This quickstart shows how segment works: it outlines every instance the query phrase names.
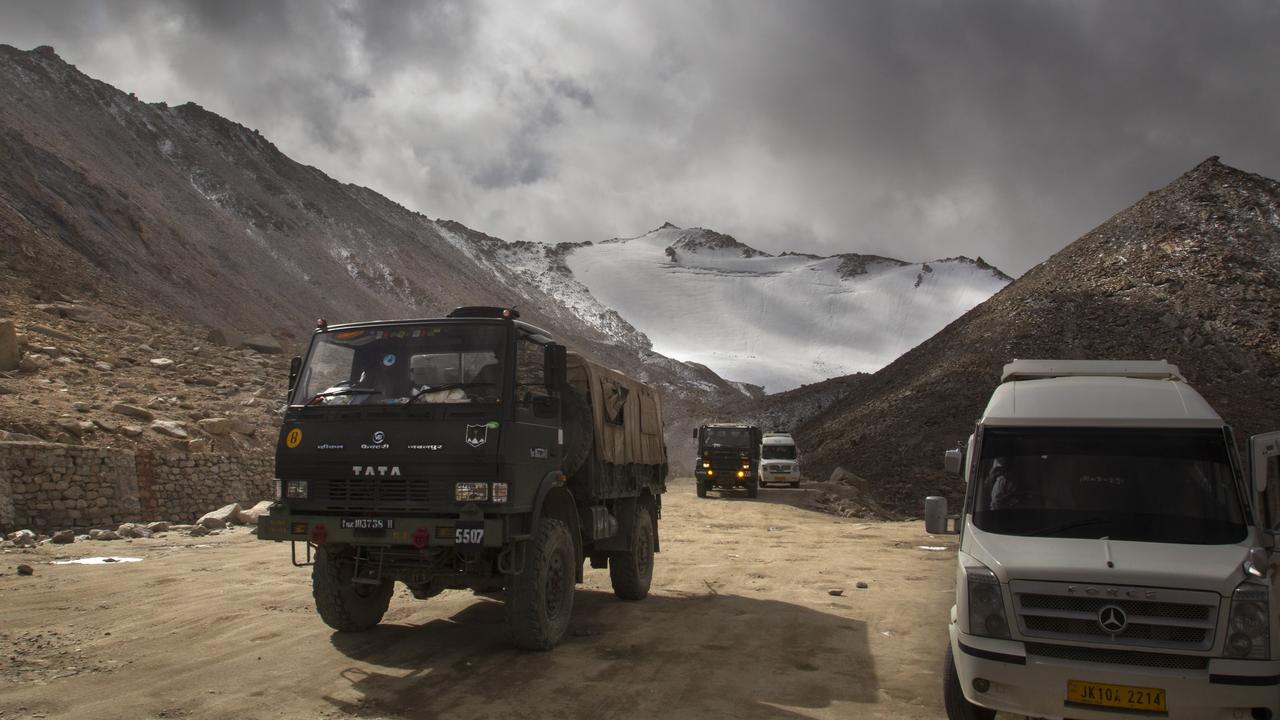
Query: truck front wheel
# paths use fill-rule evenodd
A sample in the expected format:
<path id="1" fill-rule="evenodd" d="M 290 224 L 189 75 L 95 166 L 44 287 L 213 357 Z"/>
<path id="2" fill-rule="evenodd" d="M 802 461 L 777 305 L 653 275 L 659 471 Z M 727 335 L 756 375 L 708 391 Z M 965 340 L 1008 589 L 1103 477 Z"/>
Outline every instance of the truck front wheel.
<path id="1" fill-rule="evenodd" d="M 698 498 L 707 498 L 708 484 L 706 481 L 698 480 L 696 482 L 696 493 Z"/>
<path id="2" fill-rule="evenodd" d="M 559 643 L 567 632 L 573 604 L 576 554 L 568 526 L 560 520 L 543 517 L 532 539 L 523 571 L 508 578 L 506 596 L 506 620 L 509 634 L 517 647 L 530 650 L 549 650 Z"/>
<path id="3" fill-rule="evenodd" d="M 995 711 L 975 705 L 967 700 L 963 693 L 959 676 L 955 665 L 950 642 L 948 642 L 945 655 L 943 679 L 944 683 L 944 704 L 948 720 L 994 720 L 996 715 Z"/>
<path id="4" fill-rule="evenodd" d="M 750 498 L 757 498 L 759 493 L 759 482 L 757 478 L 753 477 L 749 479 L 748 478 L 746 487 L 747 491 L 747 496 Z"/>
<path id="5" fill-rule="evenodd" d="M 616 596 L 623 600 L 631 601 L 640 600 L 647 596 L 651 584 L 654 561 L 654 533 L 652 519 L 649 509 L 643 506 L 638 507 L 633 521 L 631 537 L 629 541 L 629 551 L 611 553 L 609 560 L 611 584 Z"/>
<path id="6" fill-rule="evenodd" d="M 312 572 L 313 595 L 318 613 L 326 624 L 339 632 L 353 632 L 369 630 L 379 624 L 387 609 L 394 590 L 394 582 L 384 580 L 377 584 L 352 583 L 354 564 L 350 558 L 335 557 L 322 545 L 318 549 Z"/>

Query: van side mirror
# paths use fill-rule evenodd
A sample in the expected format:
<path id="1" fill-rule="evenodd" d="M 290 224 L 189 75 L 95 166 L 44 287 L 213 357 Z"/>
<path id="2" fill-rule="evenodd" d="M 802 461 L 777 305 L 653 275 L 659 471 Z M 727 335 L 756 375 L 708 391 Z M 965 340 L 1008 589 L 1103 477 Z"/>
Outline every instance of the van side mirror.
<path id="1" fill-rule="evenodd" d="M 1248 442 L 1250 474 L 1255 493 L 1262 494 L 1267 490 L 1269 476 L 1274 472 L 1277 462 L 1280 462 L 1280 430 L 1267 433 L 1251 436 Z"/>
<path id="2" fill-rule="evenodd" d="M 926 532 L 933 535 L 952 534 L 959 534 L 959 516 L 948 516 L 948 504 L 946 498 L 941 496 L 930 496 L 925 498 L 925 518 Z"/>
<path id="3" fill-rule="evenodd" d="M 963 469 L 964 461 L 964 451 L 959 448 L 954 448 L 946 451 L 944 455 L 944 465 L 946 472 L 954 474 L 961 474 Z"/>
<path id="4" fill-rule="evenodd" d="M 291 359 L 290 363 L 288 385 L 289 396 L 291 396 L 296 385 L 302 362 L 301 358 L 296 356 Z"/>
<path id="5" fill-rule="evenodd" d="M 544 381 L 547 386 L 554 389 L 564 387 L 567 383 L 567 351 L 564 345 L 549 343 L 544 348 Z"/>

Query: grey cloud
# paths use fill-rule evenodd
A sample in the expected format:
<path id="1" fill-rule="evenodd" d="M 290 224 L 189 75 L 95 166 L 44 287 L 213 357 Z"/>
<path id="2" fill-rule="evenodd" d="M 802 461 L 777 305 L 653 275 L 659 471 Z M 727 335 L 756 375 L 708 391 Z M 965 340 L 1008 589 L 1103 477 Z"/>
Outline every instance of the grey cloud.
<path id="1" fill-rule="evenodd" d="M 49 43 L 87 72 L 150 100 L 194 101 L 260 130 L 291 155 L 344 181 L 362 183 L 431 216 L 450 217 L 509 239 L 590 240 L 641 233 L 669 218 L 726 232 L 768 251 L 869 252 L 919 260 L 958 254 L 980 255 L 1016 275 L 1208 155 L 1262 174 L 1280 177 L 1280 144 L 1273 142 L 1280 106 L 1271 75 L 1280 64 L 1280 6 L 1262 2 L 992 2 L 586 2 L 575 4 L 436 2 L 85 2 L 57 0 L 0 5 L 0 41 L 24 47 Z"/>

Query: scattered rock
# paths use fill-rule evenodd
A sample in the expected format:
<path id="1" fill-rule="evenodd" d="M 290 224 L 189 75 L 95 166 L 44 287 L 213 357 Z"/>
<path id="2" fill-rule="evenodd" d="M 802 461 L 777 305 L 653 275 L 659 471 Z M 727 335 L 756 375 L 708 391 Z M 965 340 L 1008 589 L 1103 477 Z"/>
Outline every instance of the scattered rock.
<path id="1" fill-rule="evenodd" d="M 193 537 L 198 537 L 205 536 L 210 534 L 210 529 L 202 525 L 197 525 L 190 528 L 188 534 Z"/>
<path id="2" fill-rule="evenodd" d="M 99 371 L 108 372 L 113 370 L 113 366 L 107 362 L 101 361 L 96 361 L 92 366 Z"/>
<path id="3" fill-rule="evenodd" d="M 209 529 L 221 529 L 230 523 L 235 522 L 239 514 L 242 510 L 239 505 L 234 503 L 222 507 L 216 510 L 208 512 L 199 519 L 196 524 L 203 526 Z"/>
<path id="4" fill-rule="evenodd" d="M 203 431 L 212 435 L 219 436 L 230 434 L 232 432 L 234 423 L 231 419 L 220 417 L 214 417 L 201 420 L 197 422 L 197 426 Z"/>
<path id="5" fill-rule="evenodd" d="M 164 533 L 170 531 L 172 528 L 169 522 L 165 521 L 157 521 L 146 524 L 146 529 L 152 533 Z"/>
<path id="6" fill-rule="evenodd" d="M 110 530 L 102 530 L 92 539 L 100 541 L 110 541 L 123 539 L 117 532 Z"/>
<path id="7" fill-rule="evenodd" d="M 30 324 L 25 326 L 27 331 L 33 332 L 50 337 L 75 342 L 80 342 L 80 338 L 73 335 L 47 326 L 42 324 Z"/>
<path id="8" fill-rule="evenodd" d="M 187 451 L 190 453 L 209 453 L 212 448 L 210 441 L 207 439 L 190 439 L 187 444 Z"/>
<path id="9" fill-rule="evenodd" d="M 182 423 L 178 421 L 164 420 L 155 420 L 150 427 L 154 432 L 165 436 L 184 440 L 189 438 L 189 434 Z"/>
<path id="10" fill-rule="evenodd" d="M 155 419 L 154 413 L 149 410 L 132 405 L 121 403 L 117 403 L 110 408 L 110 412 L 140 419 L 149 422 Z"/>
<path id="11" fill-rule="evenodd" d="M 33 372 L 50 367 L 52 363 L 48 356 L 40 353 L 29 353 L 25 354 L 19 363 L 18 368 L 24 372 Z"/>
<path id="12" fill-rule="evenodd" d="M 146 527 L 138 525 L 134 523 L 124 523 L 119 526 L 115 532 L 122 538 L 137 539 L 150 537 L 152 533 Z"/>
<path id="13" fill-rule="evenodd" d="M 7 539 L 13 542 L 15 547 L 24 548 L 31 548 L 36 547 L 38 540 L 36 533 L 28 529 L 23 529 L 11 534 Z"/>
<path id="14" fill-rule="evenodd" d="M 226 333 L 222 330 L 218 328 L 212 328 L 206 336 L 207 341 L 217 345 L 224 346 L 228 345 L 228 341 Z"/>
<path id="15" fill-rule="evenodd" d="M 231 426 L 231 430 L 237 434 L 248 436 L 252 436 L 256 433 L 257 427 L 252 423 L 241 418 L 233 418 L 230 420 Z"/>
<path id="16" fill-rule="evenodd" d="M 269 514 L 270 508 L 274 501 L 268 500 L 264 500 L 257 503 L 250 508 L 239 511 L 236 516 L 236 522 L 245 525 L 256 526 L 259 517 Z"/>
<path id="17" fill-rule="evenodd" d="M 167 369 L 171 367 L 175 364 L 171 358 L 159 357 L 157 358 L 153 358 L 149 360 L 149 364 L 154 367 L 160 369 Z"/>
<path id="18" fill-rule="evenodd" d="M 114 433 L 121 428 L 117 423 L 107 420 L 95 419 L 91 422 L 102 431 L 110 433 Z"/>
<path id="19" fill-rule="evenodd" d="M 17 567 L 17 574 L 21 576 L 31 576 L 34 574 L 34 570 L 31 565 L 25 564 L 19 564 Z"/>
<path id="20" fill-rule="evenodd" d="M 858 581 L 856 585 L 857 589 L 866 589 L 870 586 L 867 585 L 869 584 L 864 581 Z"/>
<path id="21" fill-rule="evenodd" d="M 131 437 L 135 437 L 140 436 L 143 432 L 143 428 L 135 425 L 124 425 L 120 427 L 120 432 L 125 435 Z"/>
<path id="22" fill-rule="evenodd" d="M 61 530 L 53 534 L 48 542 L 55 544 L 69 544 L 75 542 L 76 538 L 75 532 L 72 530 Z"/>
<path id="23" fill-rule="evenodd" d="M 839 597 L 844 594 L 844 589 L 828 589 L 828 594 L 832 596 Z"/>

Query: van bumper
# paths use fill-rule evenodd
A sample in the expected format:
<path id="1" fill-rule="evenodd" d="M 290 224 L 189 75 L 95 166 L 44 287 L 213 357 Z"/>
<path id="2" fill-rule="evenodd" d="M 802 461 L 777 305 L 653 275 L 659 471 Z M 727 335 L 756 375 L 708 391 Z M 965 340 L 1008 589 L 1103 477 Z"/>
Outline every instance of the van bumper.
<path id="1" fill-rule="evenodd" d="M 1068 717 L 1080 720 L 1116 720 L 1120 718 L 1152 718 L 1234 720 L 1251 718 L 1254 707 L 1266 709 L 1280 720 L 1280 661 L 1244 661 L 1213 658 L 1205 670 L 1178 670 L 1058 659 L 1029 654 L 1023 642 L 972 636 L 960 632 L 954 621 L 950 626 L 950 640 L 957 671 L 966 698 L 974 704 L 1011 714 L 1048 718 Z M 1167 713 L 1133 711 L 1067 703 L 1067 682 L 1073 680 L 1165 690 Z M 990 682 L 988 690 L 981 694 L 973 687 L 976 677 Z"/>

